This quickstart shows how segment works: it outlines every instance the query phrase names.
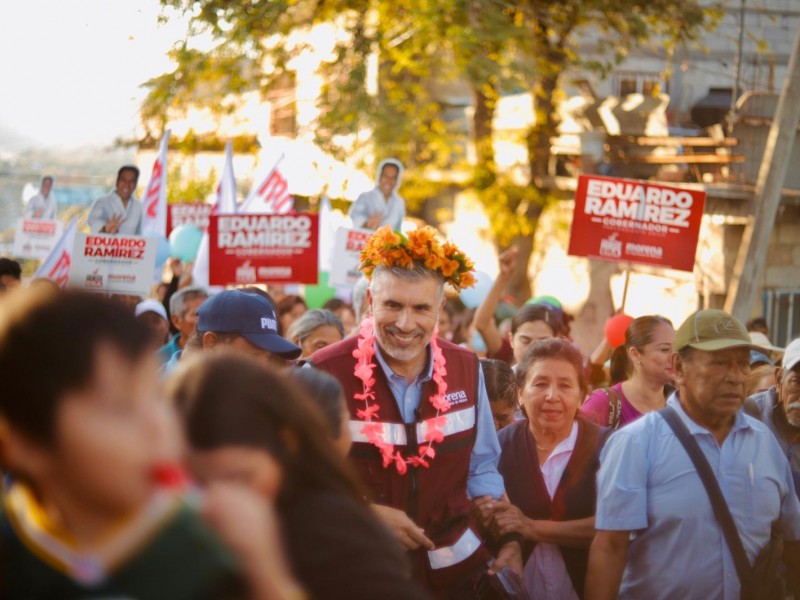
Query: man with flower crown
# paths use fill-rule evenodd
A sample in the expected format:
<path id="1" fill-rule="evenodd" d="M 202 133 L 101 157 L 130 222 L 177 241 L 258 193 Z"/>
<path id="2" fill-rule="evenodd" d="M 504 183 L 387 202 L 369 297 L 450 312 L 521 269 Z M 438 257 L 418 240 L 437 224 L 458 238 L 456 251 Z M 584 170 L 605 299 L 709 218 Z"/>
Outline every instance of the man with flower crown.
<path id="1" fill-rule="evenodd" d="M 504 570 L 522 573 L 519 539 L 482 540 L 472 516 L 472 500 L 486 496 L 501 498 L 505 493 L 503 481 L 496 468 L 500 452 L 481 370 L 475 353 L 436 337 L 437 319 L 444 303 L 444 283 L 459 289 L 473 285 L 473 263 L 452 243 L 439 243 L 434 228 L 422 227 L 405 236 L 384 226 L 369 239 L 361 257 L 361 269 L 370 281 L 367 297 L 370 316 L 362 322 L 360 334 L 316 352 L 307 362 L 338 377 L 345 391 L 350 415 L 349 427 L 354 442 L 349 458 L 370 494 L 374 510 L 410 553 L 416 576 L 438 597 L 458 599 L 505 597 L 486 595 L 487 577 Z"/>

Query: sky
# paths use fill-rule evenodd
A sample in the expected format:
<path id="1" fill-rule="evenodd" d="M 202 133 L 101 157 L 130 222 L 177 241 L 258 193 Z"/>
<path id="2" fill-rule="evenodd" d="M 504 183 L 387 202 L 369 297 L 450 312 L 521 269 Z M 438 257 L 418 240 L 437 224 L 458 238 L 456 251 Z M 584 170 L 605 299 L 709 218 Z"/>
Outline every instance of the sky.
<path id="1" fill-rule="evenodd" d="M 158 17 L 162 10 L 157 0 L 25 0 L 6 3 L 0 15 L 0 150 L 14 152 L 32 147 L 70 149 L 89 145 L 108 146 L 119 136 L 130 138 L 135 135 L 138 122 L 138 108 L 147 92 L 140 87 L 144 81 L 173 69 L 165 53 L 185 36 L 187 19 L 172 12 L 168 23 L 159 25 Z"/>

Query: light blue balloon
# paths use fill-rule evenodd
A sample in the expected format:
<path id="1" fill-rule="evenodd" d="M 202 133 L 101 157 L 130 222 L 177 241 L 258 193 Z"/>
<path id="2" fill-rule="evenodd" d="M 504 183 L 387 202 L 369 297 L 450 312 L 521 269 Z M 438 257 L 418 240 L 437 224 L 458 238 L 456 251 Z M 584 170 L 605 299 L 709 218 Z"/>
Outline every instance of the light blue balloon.
<path id="1" fill-rule="evenodd" d="M 491 276 L 481 271 L 476 271 L 475 276 L 476 282 L 473 287 L 462 290 L 459 297 L 467 308 L 477 308 L 483 301 L 488 294 L 493 284 L 493 280 Z"/>
<path id="2" fill-rule="evenodd" d="M 190 262 L 194 261 L 197 255 L 203 234 L 199 228 L 192 224 L 186 224 L 176 227 L 169 235 L 170 256 L 178 258 L 183 262 Z"/>
<path id="3" fill-rule="evenodd" d="M 158 242 L 156 256 L 156 261 L 155 263 L 156 269 L 161 269 L 170 256 L 170 242 L 164 237 L 159 237 Z"/>

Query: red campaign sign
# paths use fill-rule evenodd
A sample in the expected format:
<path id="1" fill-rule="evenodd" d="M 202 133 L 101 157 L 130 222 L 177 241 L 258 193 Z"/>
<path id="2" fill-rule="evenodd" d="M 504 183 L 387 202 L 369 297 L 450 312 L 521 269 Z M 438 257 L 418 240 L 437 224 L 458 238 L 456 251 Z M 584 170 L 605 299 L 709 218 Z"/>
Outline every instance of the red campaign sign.
<path id="1" fill-rule="evenodd" d="M 588 175 L 581 175 L 578 180 L 568 254 L 615 262 L 628 262 L 654 265 L 691 272 L 694 267 L 696 250 L 705 201 L 705 192 L 685 189 L 636 180 Z"/>
<path id="2" fill-rule="evenodd" d="M 214 207 L 213 205 L 205 203 L 179 203 L 168 205 L 167 218 L 167 237 L 173 229 L 185 224 L 192 224 L 198 227 L 201 231 L 206 232 L 208 227 L 209 217 Z"/>
<path id="3" fill-rule="evenodd" d="M 318 245 L 319 231 L 317 214 L 296 213 L 283 215 L 271 214 L 233 214 L 211 215 L 209 222 L 209 285 L 229 285 L 263 283 L 295 283 L 318 284 Z"/>

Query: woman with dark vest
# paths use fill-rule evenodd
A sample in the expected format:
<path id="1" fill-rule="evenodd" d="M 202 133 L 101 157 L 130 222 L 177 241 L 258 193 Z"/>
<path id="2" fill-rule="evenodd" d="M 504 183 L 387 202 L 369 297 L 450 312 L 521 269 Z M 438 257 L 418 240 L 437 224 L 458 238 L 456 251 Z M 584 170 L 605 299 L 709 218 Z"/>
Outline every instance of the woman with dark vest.
<path id="1" fill-rule="evenodd" d="M 582 357 L 579 351 L 567 341 L 558 339 L 536 341 L 527 351 L 517 370 L 520 399 L 527 417 L 503 429 L 499 434 L 502 453 L 498 468 L 504 478 L 509 502 L 487 501 L 480 504 L 481 514 L 497 536 L 516 532 L 524 538 L 525 584 L 530 596 L 539 600 L 572 600 L 583 597 L 589 547 L 594 536 L 594 519 L 596 499 L 595 476 L 599 466 L 598 457 L 609 431 L 581 418 L 578 411 L 587 389 Z"/>

